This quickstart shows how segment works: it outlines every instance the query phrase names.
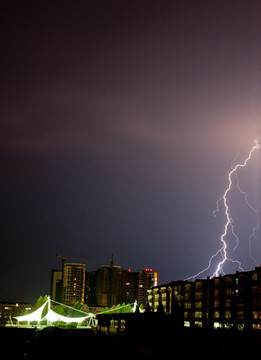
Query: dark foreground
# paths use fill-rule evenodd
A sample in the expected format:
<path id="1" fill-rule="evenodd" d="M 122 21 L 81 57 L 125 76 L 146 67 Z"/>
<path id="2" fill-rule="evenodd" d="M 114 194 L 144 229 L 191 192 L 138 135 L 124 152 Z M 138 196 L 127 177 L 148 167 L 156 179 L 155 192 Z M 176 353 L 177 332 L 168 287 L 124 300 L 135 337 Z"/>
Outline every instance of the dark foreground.
<path id="1" fill-rule="evenodd" d="M 226 330 L 193 329 L 183 328 L 165 332 L 161 329 L 152 329 L 146 333 L 140 333 L 137 329 L 136 333 L 107 335 L 100 332 L 96 333 L 90 330 L 62 329 L 51 327 L 40 330 L 15 328 L 0 328 L 1 359 L 9 360 L 28 359 L 88 359 L 105 359 L 109 358 L 118 359 L 165 359 L 191 359 L 195 358 L 212 360 L 213 359 L 242 359 L 246 358 L 257 359 L 261 359 L 261 339 L 259 331 L 250 332 Z"/>

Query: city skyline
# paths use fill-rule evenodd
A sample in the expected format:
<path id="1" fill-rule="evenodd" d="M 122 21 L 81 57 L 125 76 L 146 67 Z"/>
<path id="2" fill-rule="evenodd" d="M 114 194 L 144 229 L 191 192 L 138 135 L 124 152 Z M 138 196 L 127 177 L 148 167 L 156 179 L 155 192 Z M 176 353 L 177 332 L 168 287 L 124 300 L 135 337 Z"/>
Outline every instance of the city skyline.
<path id="1" fill-rule="evenodd" d="M 114 260 L 112 255 L 110 264 L 104 265 L 100 265 L 98 269 L 87 271 L 85 264 L 75 263 L 62 263 L 62 269 L 51 269 L 50 294 L 51 299 L 71 306 L 78 302 L 93 307 L 110 307 L 115 306 L 121 303 L 133 303 L 137 301 L 139 305 L 146 306 L 147 300 L 147 291 L 150 287 L 158 284 L 159 278 L 159 274 L 157 270 L 152 270 L 151 268 L 141 269 L 134 271 L 130 269 L 124 269 L 119 265 L 114 265 Z"/>
<path id="2" fill-rule="evenodd" d="M 100 0 L 45 4 L 6 3 L 2 10 L 3 54 L 1 58 L 0 110 L 1 162 L 1 211 L 0 300 L 35 302 L 39 294 L 48 294 L 50 269 L 60 267 L 60 260 L 53 255 L 64 253 L 69 256 L 85 256 L 87 272 L 109 262 L 112 253 L 122 268 L 143 269 L 148 268 L 158 269 L 161 283 L 191 277 L 207 267 L 210 257 L 220 249 L 220 240 L 226 220 L 223 207 L 214 217 L 216 203 L 228 186 L 228 176 L 234 161 L 242 163 L 255 141 L 260 144 L 261 126 L 261 7 L 259 1 L 232 0 L 196 1 L 107 1 Z M 256 267 L 249 251 L 248 239 L 261 214 L 261 154 L 258 150 L 245 167 L 237 172 L 240 188 L 248 194 L 249 203 L 257 210 L 256 214 L 246 205 L 243 193 L 234 190 L 229 193 L 230 214 L 239 244 L 230 237 L 229 249 L 245 271 Z M 261 236 L 258 230 L 251 249 L 257 264 L 261 263 Z M 238 268 L 227 263 L 224 272 L 233 274 Z"/>

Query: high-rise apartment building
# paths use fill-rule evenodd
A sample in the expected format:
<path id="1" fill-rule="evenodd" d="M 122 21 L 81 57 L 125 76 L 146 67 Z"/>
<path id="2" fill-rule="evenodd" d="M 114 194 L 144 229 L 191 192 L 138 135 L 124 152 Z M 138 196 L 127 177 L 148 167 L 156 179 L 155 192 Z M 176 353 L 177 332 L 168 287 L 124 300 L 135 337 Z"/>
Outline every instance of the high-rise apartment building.
<path id="1" fill-rule="evenodd" d="M 134 303 L 138 298 L 138 272 L 133 272 L 129 269 L 127 270 L 123 270 L 122 273 L 122 284 L 121 299 L 121 303 Z"/>
<path id="2" fill-rule="evenodd" d="M 64 264 L 63 273 L 63 280 L 62 303 L 69 305 L 73 305 L 78 302 L 84 303 L 85 285 L 86 268 L 85 264 L 72 263 Z"/>
<path id="3" fill-rule="evenodd" d="M 96 271 L 87 274 L 86 291 L 86 303 L 90 306 L 106 306 L 110 307 L 124 302 L 127 303 L 133 303 L 137 301 L 139 305 L 147 306 L 148 298 L 148 291 L 152 286 L 156 286 L 158 282 L 158 272 L 151 269 L 146 269 L 133 272 L 129 269 L 124 271 L 120 266 L 115 266 L 112 261 L 110 265 L 103 265 Z"/>
<path id="4" fill-rule="evenodd" d="M 110 265 L 103 265 L 97 270 L 96 279 L 96 297 L 98 306 L 107 306 L 112 307 L 110 306 L 117 305 L 121 300 L 121 295 L 122 273 L 122 268 L 119 266 L 115 266 L 113 262 L 113 257 Z"/>
<path id="5" fill-rule="evenodd" d="M 52 300 L 64 303 L 68 305 L 72 305 L 77 301 L 93 307 L 110 307 L 114 305 L 125 303 L 133 303 L 137 301 L 139 305 L 146 306 L 148 298 L 148 291 L 152 286 L 156 286 L 158 282 L 158 272 L 151 269 L 146 269 L 133 272 L 130 269 L 124 270 L 119 266 L 114 265 L 112 256 L 110 265 L 101 265 L 98 270 L 86 273 L 85 268 L 85 264 L 71 263 L 65 263 L 63 266 L 63 271 L 52 270 L 51 275 L 51 281 L 50 292 Z"/>
<path id="6" fill-rule="evenodd" d="M 137 298 L 138 304 L 142 304 L 145 306 L 147 302 L 148 296 L 148 290 L 153 286 L 157 286 L 158 282 L 158 272 L 157 270 L 153 271 L 152 269 L 146 268 L 148 269 L 140 270 L 138 272 L 138 294 Z"/>

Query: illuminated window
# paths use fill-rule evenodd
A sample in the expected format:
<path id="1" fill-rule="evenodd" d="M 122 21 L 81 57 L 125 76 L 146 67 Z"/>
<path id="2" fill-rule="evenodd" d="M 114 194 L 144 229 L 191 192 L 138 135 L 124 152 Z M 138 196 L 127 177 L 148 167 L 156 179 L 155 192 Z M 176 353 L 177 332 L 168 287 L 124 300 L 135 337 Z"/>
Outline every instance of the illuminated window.
<path id="1" fill-rule="evenodd" d="M 231 318 L 231 312 L 230 311 L 226 311 L 225 314 L 225 318 L 228 318 L 226 319 Z"/>
<path id="2" fill-rule="evenodd" d="M 201 289 L 203 284 L 202 282 L 196 282 L 196 289 Z"/>
<path id="3" fill-rule="evenodd" d="M 195 317 L 198 318 L 202 318 L 202 312 L 195 312 Z"/>
<path id="4" fill-rule="evenodd" d="M 198 321 L 195 321 L 195 325 L 198 327 L 202 327 L 202 322 Z"/>
<path id="5" fill-rule="evenodd" d="M 195 295 L 196 298 L 202 298 L 202 292 L 196 292 Z"/>
<path id="6" fill-rule="evenodd" d="M 202 308 L 202 302 L 196 302 L 195 304 L 195 308 Z"/>
<path id="7" fill-rule="evenodd" d="M 243 319 L 244 317 L 244 312 L 243 311 L 239 311 L 237 314 L 238 319 Z"/>
<path id="8" fill-rule="evenodd" d="M 185 287 L 185 291 L 187 291 L 191 290 L 191 284 L 186 284 Z"/>
<path id="9" fill-rule="evenodd" d="M 260 315 L 259 311 L 253 311 L 253 319 L 259 319 Z"/>
<path id="10" fill-rule="evenodd" d="M 225 307 L 231 307 L 231 301 L 228 299 L 229 300 L 225 300 Z"/>

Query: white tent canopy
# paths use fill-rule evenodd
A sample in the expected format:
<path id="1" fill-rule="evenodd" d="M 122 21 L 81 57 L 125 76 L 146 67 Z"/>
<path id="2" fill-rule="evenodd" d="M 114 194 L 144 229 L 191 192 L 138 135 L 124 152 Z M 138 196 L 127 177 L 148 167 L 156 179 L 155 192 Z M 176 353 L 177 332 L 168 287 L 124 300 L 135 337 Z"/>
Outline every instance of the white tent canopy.
<path id="1" fill-rule="evenodd" d="M 38 322 L 42 320 L 42 313 L 48 302 L 48 299 L 42 306 L 33 312 L 29 314 L 23 316 L 19 316 L 15 317 L 13 317 L 19 321 L 17 322 L 27 322 L 36 321 Z"/>
<path id="2" fill-rule="evenodd" d="M 87 314 L 86 316 L 80 317 L 69 317 L 61 315 L 57 313 L 50 308 L 50 299 L 48 296 L 48 300 L 38 309 L 30 314 L 27 315 L 14 317 L 19 322 L 30 322 L 34 321 L 39 322 L 43 320 L 47 320 L 51 323 L 55 322 L 60 321 L 67 323 L 75 323 L 79 324 L 85 320 L 86 319 L 92 316 L 92 314 Z M 43 317 L 42 314 L 44 309 L 48 304 L 48 310 L 47 314 Z"/>
<path id="3" fill-rule="evenodd" d="M 74 322 L 79 324 L 89 317 L 91 316 L 89 315 L 88 315 L 84 317 L 69 317 L 61 315 L 57 313 L 50 309 L 46 315 L 43 319 L 44 321 L 45 319 L 51 322 L 61 321 L 67 323 L 72 323 Z"/>

